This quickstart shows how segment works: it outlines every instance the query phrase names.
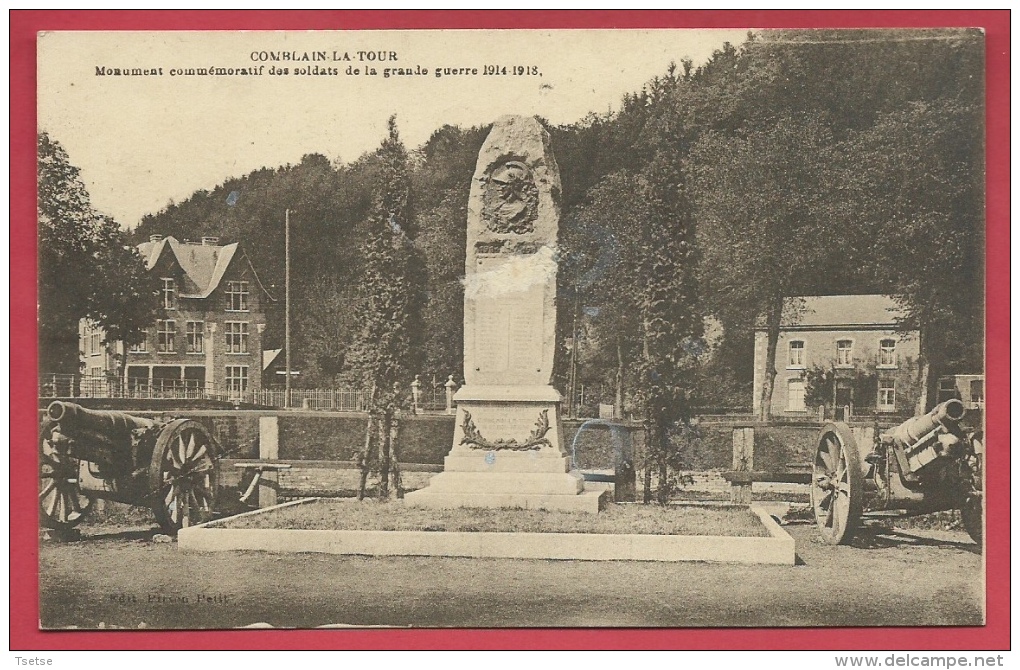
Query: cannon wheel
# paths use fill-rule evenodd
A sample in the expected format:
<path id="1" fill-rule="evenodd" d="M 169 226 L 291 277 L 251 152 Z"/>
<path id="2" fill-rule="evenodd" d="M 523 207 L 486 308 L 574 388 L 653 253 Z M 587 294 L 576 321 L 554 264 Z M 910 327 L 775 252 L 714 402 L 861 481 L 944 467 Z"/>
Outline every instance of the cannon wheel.
<path id="1" fill-rule="evenodd" d="M 79 461 L 60 449 L 51 439 L 52 434 L 58 423 L 48 419 L 42 425 L 39 443 L 39 502 L 41 523 L 48 528 L 60 531 L 69 531 L 84 519 L 92 505 L 93 499 L 82 492 L 78 482 Z"/>
<path id="2" fill-rule="evenodd" d="M 155 500 L 152 506 L 159 524 L 167 534 L 174 535 L 183 527 L 209 520 L 213 513 L 217 488 L 218 473 L 216 460 L 219 456 L 216 444 L 206 429 L 198 422 L 187 419 L 177 419 L 166 425 L 160 432 L 153 451 L 149 475 L 149 483 Z"/>
<path id="3" fill-rule="evenodd" d="M 848 544 L 856 532 L 863 510 L 863 474 L 856 442 L 848 426 L 844 422 L 825 425 L 820 435 L 818 446 L 813 465 L 811 500 L 817 525 L 823 538 L 830 544 Z"/>
<path id="4" fill-rule="evenodd" d="M 983 535 L 983 512 L 982 507 L 983 503 L 981 495 L 972 495 L 967 500 L 961 510 L 961 515 L 964 527 L 969 535 L 978 545 L 982 545 Z"/>
<path id="5" fill-rule="evenodd" d="M 982 545 L 983 539 L 983 453 L 982 447 L 976 458 L 976 469 L 973 474 L 974 490 L 966 499 L 961 509 L 961 516 L 964 527 L 969 535 L 978 545 Z M 983 441 L 982 435 L 979 433 L 972 438 L 977 445 L 981 445 Z"/>

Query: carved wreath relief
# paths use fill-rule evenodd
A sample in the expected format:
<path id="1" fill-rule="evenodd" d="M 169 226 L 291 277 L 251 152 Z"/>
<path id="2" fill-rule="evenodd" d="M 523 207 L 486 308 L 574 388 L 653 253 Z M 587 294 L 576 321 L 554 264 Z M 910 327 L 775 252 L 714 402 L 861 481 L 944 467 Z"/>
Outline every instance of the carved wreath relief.
<path id="1" fill-rule="evenodd" d="M 461 427 L 464 435 L 459 444 L 466 444 L 472 449 L 524 451 L 524 450 L 537 450 L 543 446 L 552 446 L 550 441 L 545 436 L 550 429 L 550 425 L 548 417 L 548 410 L 542 410 L 533 430 L 524 442 L 519 442 L 515 439 L 499 439 L 490 442 L 483 437 L 471 418 L 471 414 L 465 410 L 463 423 Z"/>
<path id="2" fill-rule="evenodd" d="M 508 161 L 492 170 L 484 187 L 482 215 L 488 229 L 493 232 L 523 234 L 533 232 L 534 224 L 538 214 L 538 191 L 532 171 L 521 161 Z"/>

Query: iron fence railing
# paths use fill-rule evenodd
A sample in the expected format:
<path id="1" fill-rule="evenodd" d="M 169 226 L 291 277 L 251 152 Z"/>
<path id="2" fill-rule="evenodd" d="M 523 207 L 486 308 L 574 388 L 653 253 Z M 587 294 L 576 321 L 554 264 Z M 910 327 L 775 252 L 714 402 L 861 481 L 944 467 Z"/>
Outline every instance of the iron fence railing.
<path id="1" fill-rule="evenodd" d="M 207 399 L 252 402 L 254 394 L 250 389 L 243 389 L 238 386 L 218 387 L 195 380 L 122 378 L 103 376 L 82 376 L 67 374 L 42 374 L 39 383 L 39 397 L 107 398 L 154 399 Z"/>
<path id="2" fill-rule="evenodd" d="M 269 407 L 335 411 L 362 412 L 368 409 L 368 391 L 356 388 L 292 389 L 289 393 L 281 388 L 250 389 L 232 385 L 224 387 L 195 380 L 123 378 L 108 376 L 87 376 L 67 374 L 41 374 L 39 381 L 39 398 L 118 398 L 141 399 L 216 400 L 255 404 Z M 428 404 L 439 406 L 439 401 Z"/>
<path id="3" fill-rule="evenodd" d="M 253 395 L 255 404 L 283 408 L 287 407 L 314 410 L 360 412 L 367 411 L 368 405 L 368 394 L 365 390 L 350 388 L 315 389 L 291 389 L 289 402 L 286 389 L 272 389 L 257 390 Z"/>
<path id="4" fill-rule="evenodd" d="M 76 375 L 66 374 L 45 374 L 40 375 L 38 392 L 40 397 L 73 397 L 77 395 L 76 390 Z"/>

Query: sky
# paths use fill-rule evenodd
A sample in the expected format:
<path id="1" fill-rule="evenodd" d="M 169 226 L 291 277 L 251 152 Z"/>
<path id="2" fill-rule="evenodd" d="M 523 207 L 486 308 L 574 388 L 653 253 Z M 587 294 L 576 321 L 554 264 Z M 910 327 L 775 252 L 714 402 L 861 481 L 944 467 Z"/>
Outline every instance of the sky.
<path id="1" fill-rule="evenodd" d="M 346 163 L 377 147 L 385 135 L 387 118 L 395 112 L 402 137 L 408 148 L 416 148 L 444 124 L 470 126 L 490 123 L 503 114 L 540 115 L 555 124 L 572 123 L 590 113 L 617 110 L 622 96 L 664 72 L 670 62 L 690 58 L 699 65 L 726 42 L 741 44 L 748 30 L 384 31 L 309 32 L 62 32 L 41 34 L 38 43 L 38 126 L 64 147 L 88 188 L 94 208 L 128 227 L 169 204 L 260 168 L 297 163 L 305 153 L 318 153 Z M 178 69 L 219 68 L 250 71 L 262 65 L 260 74 L 223 75 L 177 74 Z M 158 72 L 131 76 L 108 74 L 113 68 Z M 297 68 L 335 68 L 337 74 L 296 73 Z M 386 67 L 429 73 L 384 76 Z M 284 53 L 315 59 L 324 52 L 326 60 L 284 61 Z M 435 70 L 458 69 L 460 74 L 435 77 Z M 494 66 L 508 74 L 484 74 L 485 66 Z M 287 74 L 270 73 L 273 68 L 287 68 Z M 513 74 L 513 66 L 520 66 L 526 74 Z"/>

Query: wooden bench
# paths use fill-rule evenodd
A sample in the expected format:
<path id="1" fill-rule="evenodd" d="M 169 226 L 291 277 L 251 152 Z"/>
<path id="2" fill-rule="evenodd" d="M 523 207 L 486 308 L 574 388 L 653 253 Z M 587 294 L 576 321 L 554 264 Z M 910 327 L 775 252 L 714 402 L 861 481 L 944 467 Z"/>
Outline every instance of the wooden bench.
<path id="1" fill-rule="evenodd" d="M 803 484 L 810 484 L 812 480 L 812 473 L 808 466 L 803 466 L 799 464 L 789 464 L 790 469 L 783 471 L 724 471 L 720 475 L 729 482 L 731 487 L 731 502 L 745 504 L 750 504 L 753 484 L 757 482 Z"/>
<path id="2" fill-rule="evenodd" d="M 754 426 L 738 426 L 733 429 L 732 437 L 733 453 L 731 470 L 720 473 L 730 484 L 730 501 L 739 504 L 750 504 L 752 500 L 752 487 L 754 482 L 764 482 L 809 484 L 811 480 L 811 464 L 787 464 L 785 471 L 768 471 L 756 470 L 754 466 Z"/>
<path id="3" fill-rule="evenodd" d="M 358 468 L 352 461 L 291 459 L 285 460 L 263 458 L 259 459 L 223 459 L 220 467 L 240 469 L 242 473 L 255 472 L 254 478 L 240 498 L 240 502 L 247 502 L 257 489 L 260 508 L 275 505 L 279 497 L 301 496 L 334 497 L 341 495 L 350 495 L 338 490 L 318 488 L 280 486 L 279 476 L 281 472 L 308 469 L 316 469 L 358 472 Z M 399 463 L 402 472 L 416 472 L 439 473 L 443 471 L 443 465 L 438 464 Z"/>
<path id="4" fill-rule="evenodd" d="M 742 485 L 760 482 L 811 484 L 811 471 L 726 471 L 721 473 L 722 477 L 732 484 Z"/>
<path id="5" fill-rule="evenodd" d="M 259 486 L 259 500 L 260 507 L 270 506 L 276 503 L 276 497 L 277 473 L 283 470 L 291 470 L 292 464 L 275 461 L 261 460 L 238 460 L 233 463 L 234 467 L 240 469 L 244 472 L 254 470 L 255 474 L 251 482 L 239 499 L 242 503 L 247 501 Z M 267 473 L 270 474 L 263 483 L 263 475 Z"/>

